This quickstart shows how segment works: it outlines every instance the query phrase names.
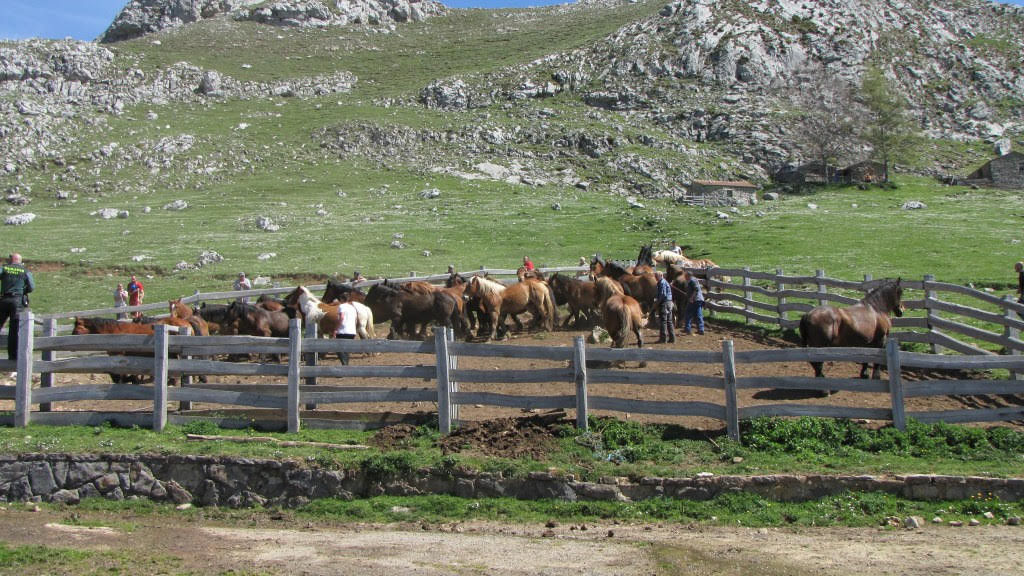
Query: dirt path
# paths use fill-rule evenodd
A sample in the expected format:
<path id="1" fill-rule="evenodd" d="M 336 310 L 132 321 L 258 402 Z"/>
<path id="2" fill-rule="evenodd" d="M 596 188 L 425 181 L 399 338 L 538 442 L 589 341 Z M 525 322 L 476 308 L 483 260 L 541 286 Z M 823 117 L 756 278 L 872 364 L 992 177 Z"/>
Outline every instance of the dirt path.
<path id="1" fill-rule="evenodd" d="M 1024 529 L 1006 526 L 964 527 L 929 526 L 919 531 L 873 528 L 750 529 L 739 527 L 712 526 L 588 524 L 585 531 L 578 525 L 518 525 L 478 522 L 436 525 L 320 525 L 258 515 L 232 522 L 204 520 L 185 512 L 179 517 L 154 516 L 108 519 L 98 512 L 29 511 L 21 504 L 0 508 L 0 525 L 7 527 L 0 539 L 11 545 L 29 544 L 95 550 L 120 550 L 143 559 L 161 555 L 180 559 L 183 573 L 218 574 L 233 570 L 241 573 L 322 575 L 356 573 L 366 576 L 401 574 L 437 575 L 446 574 L 579 574 L 635 576 L 657 574 L 805 574 L 918 575 L 1015 573 L 1024 562 Z"/>

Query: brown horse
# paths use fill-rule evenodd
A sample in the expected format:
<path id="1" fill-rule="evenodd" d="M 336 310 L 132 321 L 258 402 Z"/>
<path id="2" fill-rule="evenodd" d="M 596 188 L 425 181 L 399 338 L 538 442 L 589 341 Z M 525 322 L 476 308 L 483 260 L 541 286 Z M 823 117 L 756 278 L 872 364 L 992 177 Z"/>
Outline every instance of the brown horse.
<path id="1" fill-rule="evenodd" d="M 455 297 L 441 291 L 405 290 L 383 282 L 372 287 L 367 295 L 366 304 L 377 318 L 391 321 L 391 329 L 388 339 L 396 339 L 406 334 L 411 337 L 416 331 L 416 326 L 421 325 L 419 336 L 425 339 L 427 326 L 433 322 L 455 329 L 458 325 L 458 330 L 462 330 L 462 320 Z"/>
<path id="2" fill-rule="evenodd" d="M 481 276 L 474 276 L 466 289 L 465 294 L 471 297 L 478 296 L 491 324 L 487 339 L 493 339 L 500 334 L 504 334 L 506 320 L 510 315 L 515 323 L 518 331 L 524 330 L 523 323 L 518 319 L 519 314 L 529 311 L 533 319 L 534 328 L 542 326 L 552 332 L 555 316 L 554 304 L 548 284 L 540 280 L 528 279 L 506 287 L 502 284 Z"/>
<path id="3" fill-rule="evenodd" d="M 210 329 L 208 323 L 190 307 L 182 302 L 181 298 L 168 301 L 170 317 L 188 321 L 193 335 L 210 335 Z"/>
<path id="4" fill-rule="evenodd" d="M 101 334 L 118 334 L 151 335 L 155 333 L 154 326 L 159 324 L 193 328 L 187 321 L 176 318 L 167 317 L 158 319 L 148 318 L 141 322 L 122 322 L 107 318 L 85 317 L 76 317 L 72 335 Z M 142 381 L 141 375 L 121 374 L 110 373 L 110 377 L 115 384 L 128 383 L 138 384 Z M 111 352 L 107 355 L 114 356 L 152 356 L 152 353 L 138 352 Z M 202 382 L 206 382 L 205 375 L 198 378 Z M 173 385 L 176 380 L 172 377 L 169 382 Z"/>
<path id="5" fill-rule="evenodd" d="M 562 275 L 557 272 L 549 278 L 549 284 L 552 290 L 557 305 L 565 304 L 569 309 L 569 314 L 565 320 L 565 326 L 569 326 L 569 321 L 573 320 L 573 326 L 579 328 L 582 316 L 589 323 L 593 323 L 595 316 L 596 293 L 594 283 Z"/>
<path id="6" fill-rule="evenodd" d="M 638 301 L 644 311 L 648 311 L 657 295 L 657 281 L 653 273 L 643 272 L 639 274 L 632 273 L 618 263 L 608 261 L 601 263 L 599 275 L 612 278 L 621 284 L 625 294 L 631 296 Z"/>
<path id="7" fill-rule="evenodd" d="M 228 306 L 225 315 L 224 322 L 232 328 L 233 333 L 241 335 L 247 335 L 285 338 L 289 336 L 289 317 L 282 311 L 271 311 L 259 306 L 233 301 Z"/>
<path id="8" fill-rule="evenodd" d="M 321 337 L 334 338 L 341 323 L 341 317 L 339 313 L 339 303 L 327 304 L 318 299 L 306 288 L 300 285 L 287 295 L 285 299 L 287 306 L 302 314 L 304 324 L 313 323 L 317 324 Z"/>
<path id="9" fill-rule="evenodd" d="M 844 308 L 829 306 L 819 306 L 802 316 L 799 327 L 802 347 L 824 347 L 841 346 L 882 348 L 891 327 L 890 313 L 901 317 L 903 313 L 901 279 L 894 281 L 887 281 L 869 292 L 857 304 Z M 810 362 L 816 377 L 823 377 L 822 362 Z M 873 366 L 872 379 L 878 379 L 880 370 L 877 362 Z M 867 362 L 861 366 L 860 377 L 867 378 Z"/>
<path id="10" fill-rule="evenodd" d="M 643 338 L 641 332 L 643 317 L 639 302 L 624 293 L 620 284 L 611 278 L 602 276 L 596 280 L 596 289 L 598 304 L 601 310 L 603 327 L 608 331 L 613 341 L 613 348 L 623 348 L 628 335 L 631 331 L 635 334 L 638 348 L 643 348 Z"/>

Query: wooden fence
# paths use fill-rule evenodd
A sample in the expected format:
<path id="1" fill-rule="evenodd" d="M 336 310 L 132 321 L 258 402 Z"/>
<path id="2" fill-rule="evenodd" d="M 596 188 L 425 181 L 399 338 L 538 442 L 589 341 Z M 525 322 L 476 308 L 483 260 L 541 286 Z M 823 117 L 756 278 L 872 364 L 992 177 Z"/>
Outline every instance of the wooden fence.
<path id="1" fill-rule="evenodd" d="M 1020 338 L 1020 332 L 1024 327 L 1024 306 L 1011 296 L 997 296 L 974 288 L 936 281 L 933 276 L 927 275 L 921 280 L 902 279 L 901 284 L 905 290 L 903 303 L 908 313 L 901 318 L 893 318 L 893 335 L 902 342 L 911 342 L 929 345 L 934 354 L 947 350 L 967 355 L 989 355 L 1001 351 L 1013 355 L 1024 353 L 1024 342 Z M 748 322 L 757 322 L 795 329 L 802 314 L 821 304 L 844 306 L 856 303 L 864 293 L 877 286 L 879 281 L 867 276 L 859 282 L 827 278 L 823 270 L 818 270 L 815 276 L 786 276 L 780 268 L 773 274 L 740 269 L 711 268 L 694 270 L 697 274 L 707 277 L 712 290 L 706 295 L 710 311 L 740 315 Z M 950 296 L 957 298 L 961 303 L 952 302 Z"/>
<path id="2" fill-rule="evenodd" d="M 736 352 L 731 341 L 723 341 L 721 351 L 586 348 L 582 337 L 575 338 L 573 347 L 517 346 L 454 342 L 450 332 L 440 328 L 428 342 L 319 339 L 312 325 L 304 336 L 299 320 L 292 320 L 289 338 L 178 335 L 171 327 L 158 325 L 154 335 L 33 336 L 31 311 L 23 315 L 16 387 L 0 387 L 0 399 L 15 399 L 14 426 L 26 426 L 31 420 L 51 424 L 80 424 L 96 414 L 48 411 L 50 403 L 89 400 L 151 400 L 153 408 L 147 424 L 162 431 L 169 420 L 168 402 L 179 401 L 184 410 L 194 402 L 285 411 L 288 431 L 295 432 L 303 426 L 302 409 L 322 404 L 381 402 L 436 402 L 440 429 L 447 434 L 458 421 L 458 406 L 474 404 L 529 409 L 562 408 L 575 410 L 578 427 L 586 428 L 589 411 L 599 410 L 671 416 L 700 416 L 724 422 L 730 437 L 739 439 L 739 421 L 760 416 L 809 416 L 889 420 L 902 430 L 908 417 L 927 422 L 974 422 L 1024 419 L 1024 406 L 933 412 L 906 412 L 906 397 L 958 394 L 1020 394 L 1023 390 L 1020 381 L 970 380 L 903 382 L 902 371 L 907 368 L 1024 371 L 1024 356 L 948 356 L 901 351 L 897 340 L 891 338 L 886 349 L 830 348 L 795 348 Z M 785 404 L 739 405 L 737 390 L 767 388 L 889 394 L 890 408 Z M 743 377 L 744 365 L 807 361 L 880 363 L 888 368 L 889 380 L 794 377 Z M 702 387 L 721 391 L 722 403 L 650 401 L 590 394 L 589 384 Z M 417 353 L 434 357 L 433 365 L 397 366 L 318 365 L 319 355 L 337 353 Z M 108 384 L 52 387 L 54 373 L 152 374 L 152 386 Z M 574 383 L 575 394 L 534 396 L 483 391 L 460 391 L 459 383 L 494 384 L 553 383 Z M 721 365 L 722 376 L 706 376 L 681 370 L 669 373 L 588 368 L 588 361 Z M 459 369 L 459 357 L 500 357 L 565 361 L 565 367 L 509 370 Z M 201 384 L 190 379 L 198 375 L 270 376 L 287 383 L 259 385 Z M 216 360 L 213 356 L 240 353 L 288 354 L 288 364 L 240 363 Z M 320 378 L 392 378 L 403 384 L 392 388 L 318 384 Z M 77 356 L 54 359 L 54 352 L 115 351 L 146 356 Z M 168 387 L 169 374 L 182 374 L 182 387 Z M 410 382 L 434 381 L 434 386 L 417 388 L 406 385 Z M 40 387 L 32 386 L 33 374 L 40 374 Z M 314 418 L 310 422 L 317 427 L 330 425 Z M 178 415 L 172 421 L 185 422 L 191 417 Z M 37 350 L 44 358 L 32 360 Z"/>

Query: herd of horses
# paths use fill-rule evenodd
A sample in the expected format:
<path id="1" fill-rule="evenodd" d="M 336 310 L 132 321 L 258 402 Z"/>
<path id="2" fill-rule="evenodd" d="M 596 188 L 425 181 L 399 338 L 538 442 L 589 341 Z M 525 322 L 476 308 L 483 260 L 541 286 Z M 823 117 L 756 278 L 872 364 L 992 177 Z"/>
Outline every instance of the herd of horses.
<path id="1" fill-rule="evenodd" d="M 526 329 L 520 315 L 530 313 L 530 329 L 552 331 L 559 325 L 558 307 L 564 305 L 568 312 L 561 326 L 584 330 L 599 324 L 609 333 L 613 347 L 623 348 L 632 333 L 638 348 L 644 345 L 642 330 L 657 294 L 656 268 L 660 265 L 678 300 L 683 302 L 678 280 L 688 269 L 716 267 L 711 260 L 691 260 L 672 251 L 652 251 L 650 246 L 642 246 L 635 265 L 627 266 L 603 259 L 599 253 L 591 259 L 589 273 L 578 276 L 555 273 L 547 276 L 536 270 L 519 269 L 517 282 L 505 285 L 482 274 L 451 274 L 443 286 L 423 281 L 396 283 L 385 280 L 364 291 L 351 283 L 328 280 L 323 296 L 318 298 L 307 288 L 299 285 L 282 299 L 263 295 L 252 305 L 239 300 L 226 304 L 206 304 L 194 309 L 178 300 L 168 301 L 168 316 L 125 322 L 102 318 L 78 317 L 72 334 L 153 334 L 155 325 L 164 324 L 186 329 L 193 335 L 230 334 L 272 337 L 288 337 L 290 319 L 300 317 L 304 324 L 315 323 L 321 336 L 333 338 L 341 323 L 340 304 L 349 301 L 357 311 L 357 332 L 360 338 L 376 338 L 374 324 L 390 322 L 389 339 L 425 338 L 430 325 L 446 326 L 464 339 L 492 340 L 506 335 L 510 317 L 517 331 Z M 799 326 L 802 345 L 814 347 L 835 346 L 882 347 L 891 325 L 890 314 L 902 315 L 900 280 L 883 282 L 858 303 L 848 307 L 819 306 L 803 316 Z M 823 376 L 821 362 L 811 362 L 815 376 Z M 860 377 L 866 377 L 867 365 L 863 365 Z M 879 377 L 877 364 L 872 377 Z"/>

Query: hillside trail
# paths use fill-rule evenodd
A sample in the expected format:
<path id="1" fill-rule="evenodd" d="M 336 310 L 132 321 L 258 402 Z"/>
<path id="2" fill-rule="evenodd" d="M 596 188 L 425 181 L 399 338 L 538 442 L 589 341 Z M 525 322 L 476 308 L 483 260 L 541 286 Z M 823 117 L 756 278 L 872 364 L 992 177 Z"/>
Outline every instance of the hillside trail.
<path id="1" fill-rule="evenodd" d="M 158 557 L 177 559 L 176 571 L 200 574 L 244 573 L 325 575 L 358 573 L 364 576 L 468 574 L 578 574 L 640 576 L 667 574 L 785 574 L 796 575 L 856 573 L 862 575 L 973 574 L 1014 573 L 1024 562 L 1024 529 L 1005 526 L 954 527 L 929 525 L 918 531 L 890 528 L 751 528 L 715 525 L 581 523 L 552 524 L 508 524 L 480 521 L 433 524 L 404 523 L 387 525 L 314 523 L 266 511 L 213 520 L 191 511 L 147 516 L 122 515 L 93 511 L 33 510 L 31 504 L 0 507 L 0 525 L 8 527 L 2 537 L 9 546 L 36 545 L 83 550 L 113 550 L 143 560 Z M 146 563 L 138 564 L 140 574 L 146 573 Z"/>

